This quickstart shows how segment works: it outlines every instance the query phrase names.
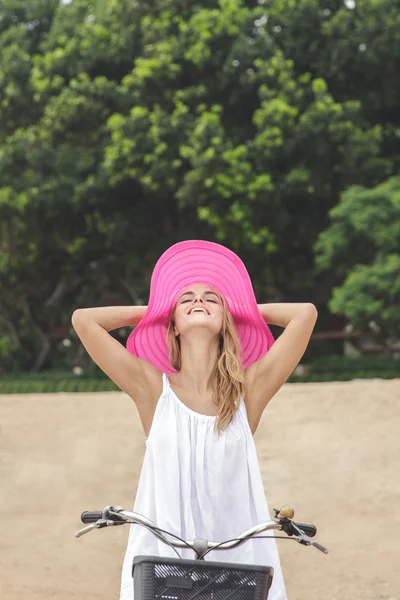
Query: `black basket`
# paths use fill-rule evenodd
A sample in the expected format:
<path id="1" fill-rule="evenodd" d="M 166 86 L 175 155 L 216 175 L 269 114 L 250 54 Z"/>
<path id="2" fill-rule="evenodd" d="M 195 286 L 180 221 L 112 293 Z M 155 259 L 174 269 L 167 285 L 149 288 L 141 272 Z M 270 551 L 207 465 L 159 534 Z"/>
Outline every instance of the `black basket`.
<path id="1" fill-rule="evenodd" d="M 267 600 L 269 590 L 271 586 L 274 572 L 272 567 L 247 565 L 209 561 L 179 559 L 156 556 L 138 556 L 134 558 L 132 573 L 134 577 L 134 596 L 135 600 L 248 600 Z"/>

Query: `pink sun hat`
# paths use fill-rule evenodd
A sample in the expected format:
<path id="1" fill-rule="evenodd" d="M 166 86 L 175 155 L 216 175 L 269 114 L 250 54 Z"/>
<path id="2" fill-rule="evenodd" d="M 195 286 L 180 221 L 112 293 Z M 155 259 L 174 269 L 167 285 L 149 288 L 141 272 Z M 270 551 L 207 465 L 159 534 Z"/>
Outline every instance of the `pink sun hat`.
<path id="1" fill-rule="evenodd" d="M 202 240 L 187 240 L 176 244 L 167 249 L 158 260 L 152 274 L 148 307 L 142 319 L 129 336 L 126 347 L 130 353 L 151 363 L 162 372 L 169 374 L 176 371 L 170 362 L 166 339 L 168 324 L 171 313 L 180 294 L 185 288 L 193 284 L 200 283 L 212 286 L 223 295 L 234 320 L 241 345 L 241 358 L 244 369 L 263 357 L 275 341 L 271 332 L 264 321 L 258 308 L 251 281 L 245 265 L 235 253 L 220 244 Z"/>

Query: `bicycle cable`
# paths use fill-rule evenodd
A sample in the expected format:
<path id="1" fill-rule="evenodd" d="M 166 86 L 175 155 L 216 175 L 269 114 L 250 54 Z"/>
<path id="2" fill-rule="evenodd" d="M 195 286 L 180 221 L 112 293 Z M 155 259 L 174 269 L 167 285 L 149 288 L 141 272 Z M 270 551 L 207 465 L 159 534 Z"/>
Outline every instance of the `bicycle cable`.
<path id="1" fill-rule="evenodd" d="M 243 539 L 247 541 L 251 539 L 281 539 L 291 541 L 296 541 L 296 538 L 284 536 L 260 536 L 256 535 L 258 536 L 250 536 L 246 538 L 234 538 L 230 540 L 226 540 L 217 545 L 213 548 L 208 549 L 200 558 L 203 558 L 210 552 L 217 549 L 224 544 L 228 542 L 243 540 Z M 226 549 L 229 550 L 231 549 Z"/>
<path id="2" fill-rule="evenodd" d="M 160 532 L 168 535 L 180 541 L 186 545 L 189 550 L 193 551 L 193 549 L 191 545 L 187 543 L 187 541 L 172 533 L 168 531 L 162 529 L 156 526 L 146 526 L 140 523 L 138 523 L 126 521 L 126 522 L 131 524 L 134 525 L 144 526 L 147 530 Z M 164 542 L 172 548 L 179 558 L 181 558 L 181 557 L 178 551 L 173 545 L 169 544 L 163 540 Z M 120 513 L 115 513 L 114 511 L 110 511 L 110 514 L 116 514 L 118 515 Z"/>
<path id="3" fill-rule="evenodd" d="M 243 541 L 247 541 L 251 539 L 280 539 L 296 541 L 296 538 L 285 536 L 275 536 L 251 535 L 245 538 L 233 538 L 229 540 L 226 540 L 218 544 L 213 548 L 209 549 L 198 558 L 202 559 L 210 552 L 217 549 L 224 544 L 230 542 L 242 540 Z M 156 526 L 146 526 L 144 527 L 150 531 L 157 531 L 168 535 L 180 541 L 185 544 L 186 547 L 192 551 L 194 551 L 194 549 L 187 541 L 172 533 Z M 182 558 L 178 551 L 175 547 L 164 540 L 165 543 L 171 547 L 179 558 Z M 136 525 L 143 525 L 139 523 L 131 522 L 129 524 Z M 110 511 L 110 514 L 118 515 L 120 513 L 115 513 L 114 511 Z"/>

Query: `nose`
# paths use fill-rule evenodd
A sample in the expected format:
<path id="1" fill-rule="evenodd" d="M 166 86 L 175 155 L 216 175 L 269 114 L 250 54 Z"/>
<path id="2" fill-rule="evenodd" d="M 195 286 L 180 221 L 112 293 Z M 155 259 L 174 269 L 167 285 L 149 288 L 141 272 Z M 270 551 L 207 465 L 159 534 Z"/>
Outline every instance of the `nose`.
<path id="1" fill-rule="evenodd" d="M 197 303 L 204 304 L 205 302 L 205 301 L 203 297 L 203 294 L 199 293 L 197 293 L 194 297 L 192 301 L 193 304 L 199 304 Z"/>

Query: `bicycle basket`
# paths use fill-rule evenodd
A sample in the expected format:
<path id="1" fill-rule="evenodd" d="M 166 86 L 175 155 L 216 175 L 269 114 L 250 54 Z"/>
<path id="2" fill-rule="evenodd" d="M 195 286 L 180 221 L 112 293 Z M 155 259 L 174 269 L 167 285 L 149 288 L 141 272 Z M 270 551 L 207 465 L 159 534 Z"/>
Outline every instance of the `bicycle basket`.
<path id="1" fill-rule="evenodd" d="M 269 590 L 271 586 L 274 572 L 272 567 L 247 565 L 209 561 L 179 559 L 156 556 L 138 556 L 134 558 L 132 573 L 134 577 L 134 600 L 260 600 L 267 600 Z"/>

